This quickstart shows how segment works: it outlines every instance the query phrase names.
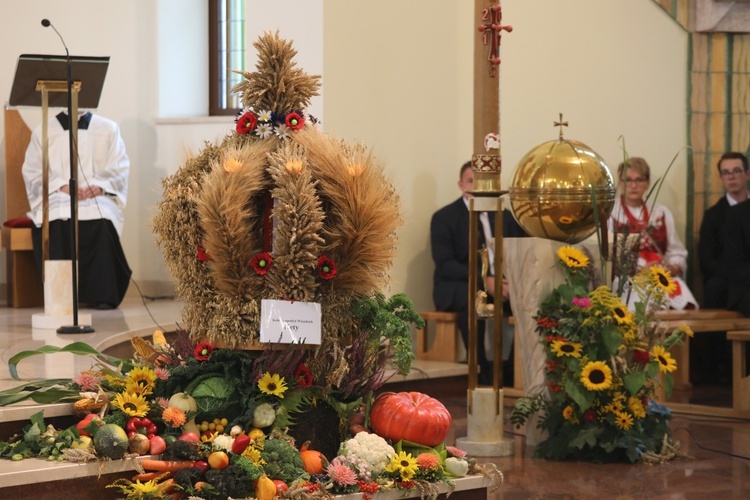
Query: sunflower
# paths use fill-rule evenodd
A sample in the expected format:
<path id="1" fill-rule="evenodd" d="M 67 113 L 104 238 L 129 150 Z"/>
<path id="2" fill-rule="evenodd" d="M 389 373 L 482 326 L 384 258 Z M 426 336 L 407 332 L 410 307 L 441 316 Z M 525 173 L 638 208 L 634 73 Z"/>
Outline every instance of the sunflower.
<path id="1" fill-rule="evenodd" d="M 612 307 L 611 311 L 614 318 L 618 325 L 632 325 L 633 321 L 631 313 L 627 310 L 626 306 L 620 302 L 620 303 Z"/>
<path id="2" fill-rule="evenodd" d="M 677 283 L 672 278 L 669 271 L 658 265 L 650 266 L 650 273 L 652 282 L 655 286 L 668 294 L 670 294 L 677 289 Z"/>
<path id="3" fill-rule="evenodd" d="M 583 252 L 576 248 L 571 246 L 565 246 L 557 249 L 557 255 L 566 266 L 570 268 L 582 268 L 587 266 L 589 259 Z"/>
<path id="4" fill-rule="evenodd" d="M 569 342 L 564 340 L 554 340 L 550 348 L 551 352 L 556 353 L 557 357 L 568 356 L 576 358 L 580 358 L 581 356 L 582 344 L 573 342 Z"/>
<path id="5" fill-rule="evenodd" d="M 250 460 L 253 464 L 261 466 L 267 463 L 262 459 L 261 450 L 253 446 L 248 446 L 242 454 L 246 458 Z"/>
<path id="6" fill-rule="evenodd" d="M 629 408 L 635 418 L 644 418 L 646 415 L 646 413 L 641 399 L 635 396 L 630 396 L 627 403 Z"/>
<path id="7" fill-rule="evenodd" d="M 652 358 L 658 361 L 659 365 L 659 368 L 662 373 L 667 373 L 675 371 L 677 368 L 677 362 L 671 355 L 664 347 L 657 345 L 652 349 L 651 354 Z"/>
<path id="8" fill-rule="evenodd" d="M 601 361 L 594 361 L 586 364 L 582 371 L 580 379 L 583 384 L 588 390 L 595 391 L 600 391 L 608 389 L 612 384 L 612 373 L 610 367 Z"/>
<path id="9" fill-rule="evenodd" d="M 277 373 L 272 375 L 267 371 L 258 382 L 258 389 L 265 394 L 278 396 L 280 398 L 284 398 L 283 394 L 287 389 L 284 377 L 280 377 Z"/>
<path id="10" fill-rule="evenodd" d="M 157 377 L 155 371 L 147 367 L 136 367 L 128 373 L 128 376 L 126 380 L 126 391 L 134 394 L 147 395 L 152 393 Z"/>
<path id="11" fill-rule="evenodd" d="M 118 408 L 130 417 L 144 417 L 150 409 L 143 395 L 127 393 L 118 393 L 113 401 L 113 405 Z"/>
<path id="12" fill-rule="evenodd" d="M 408 480 L 412 478 L 416 472 L 418 467 L 417 460 L 409 453 L 402 451 L 391 458 L 390 462 L 386 467 L 386 471 L 391 472 L 396 472 L 400 474 L 402 480 Z"/>
<path id="13" fill-rule="evenodd" d="M 623 412 L 615 412 L 615 423 L 619 428 L 623 430 L 627 430 L 631 428 L 634 422 L 633 417 L 629 413 Z"/>

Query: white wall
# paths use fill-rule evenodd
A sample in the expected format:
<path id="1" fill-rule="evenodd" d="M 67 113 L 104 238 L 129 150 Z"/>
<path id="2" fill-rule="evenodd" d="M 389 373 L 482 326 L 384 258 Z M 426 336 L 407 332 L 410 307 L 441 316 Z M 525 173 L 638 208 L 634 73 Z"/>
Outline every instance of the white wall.
<path id="1" fill-rule="evenodd" d="M 477 20 L 473 19 L 473 2 L 466 0 L 285 0 L 281 2 L 245 0 L 252 31 L 280 28 L 281 35 L 295 40 L 301 66 L 311 73 L 323 73 L 325 101 L 315 101 L 327 132 L 348 139 L 359 139 L 374 148 L 401 194 L 405 220 L 393 273 L 392 292 L 407 291 L 421 309 L 431 307 L 432 262 L 429 253 L 428 229 L 431 213 L 457 197 L 457 169 L 471 154 L 472 114 L 472 52 Z M 505 22 L 514 26 L 514 32 L 503 36 L 502 96 L 503 182 L 508 187 L 515 163 L 533 146 L 556 137 L 552 123 L 562 111 L 571 125 L 565 135 L 594 147 L 614 168 L 621 157 L 618 136 L 625 136 L 630 154 L 647 157 L 657 176 L 686 141 L 687 35 L 651 0 L 503 0 Z M 169 280 L 149 226 L 161 193 L 160 179 L 178 169 L 188 153 L 224 135 L 234 125 L 223 118 L 201 119 L 207 108 L 205 75 L 205 2 L 198 0 L 158 0 L 154 2 L 103 2 L 95 0 L 43 0 L 5 3 L 0 22 L 0 66 L 6 69 L 0 80 L 0 95 L 8 97 L 18 54 L 63 52 L 55 33 L 40 26 L 41 17 L 48 17 L 63 34 L 73 54 L 112 56 L 99 112 L 120 122 L 133 167 L 123 244 L 136 281 Z M 670 183 L 659 199 L 673 208 L 682 233 L 685 219 L 684 153 L 669 178 Z M 33 124 L 38 122 L 38 111 L 23 112 Z M 0 265 L 0 281 L 5 281 L 5 267 Z M 4 174 L 4 156 L 0 155 L 0 165 Z"/>

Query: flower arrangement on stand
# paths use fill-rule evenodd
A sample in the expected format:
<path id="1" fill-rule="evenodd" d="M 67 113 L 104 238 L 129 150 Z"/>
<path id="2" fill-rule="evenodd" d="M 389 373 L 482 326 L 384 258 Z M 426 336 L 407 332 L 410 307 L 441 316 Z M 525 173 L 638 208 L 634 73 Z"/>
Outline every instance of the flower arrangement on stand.
<path id="1" fill-rule="evenodd" d="M 675 284 L 669 273 L 659 265 L 643 269 L 629 280 L 631 292 L 636 294 L 634 311 L 629 310 L 621 298 L 610 287 L 597 284 L 588 255 L 574 247 L 566 246 L 558 249 L 556 257 L 566 279 L 544 300 L 535 318 L 540 339 L 544 348 L 547 390 L 533 397 L 520 399 L 509 418 L 519 428 L 534 413 L 540 412 L 539 427 L 547 433 L 546 439 L 537 446 L 536 456 L 555 460 L 574 459 L 600 462 L 619 461 L 638 462 L 648 453 L 659 454 L 664 443 L 669 441 L 670 411 L 656 400 L 661 389 L 668 397 L 672 389 L 671 373 L 678 367 L 669 350 L 694 333 L 684 324 L 671 331 L 661 326 L 655 316 L 656 311 L 664 309 Z"/>

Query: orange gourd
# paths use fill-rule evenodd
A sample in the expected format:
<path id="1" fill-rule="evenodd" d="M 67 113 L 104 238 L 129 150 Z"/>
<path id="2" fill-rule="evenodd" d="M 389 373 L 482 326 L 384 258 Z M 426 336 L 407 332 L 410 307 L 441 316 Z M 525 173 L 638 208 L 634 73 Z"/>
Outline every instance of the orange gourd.
<path id="1" fill-rule="evenodd" d="M 271 479 L 265 475 L 258 479 L 257 484 L 255 489 L 255 493 L 258 500 L 271 500 L 275 497 L 277 492 L 277 488 L 275 484 Z"/>
<path id="2" fill-rule="evenodd" d="M 320 452 L 316 450 L 312 450 L 308 449 L 309 441 L 300 447 L 300 454 L 303 464 L 303 470 L 311 475 L 323 473 L 323 470 L 327 461 L 324 455 Z"/>

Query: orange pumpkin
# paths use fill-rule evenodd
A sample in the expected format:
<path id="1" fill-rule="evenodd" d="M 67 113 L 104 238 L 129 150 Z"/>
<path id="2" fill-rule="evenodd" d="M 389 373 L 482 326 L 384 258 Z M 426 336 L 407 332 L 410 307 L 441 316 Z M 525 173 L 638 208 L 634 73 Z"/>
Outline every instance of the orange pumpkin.
<path id="1" fill-rule="evenodd" d="M 390 392 L 379 395 L 372 406 L 370 413 L 370 422 L 373 430 L 377 435 L 395 442 L 405 440 L 432 447 L 444 442 L 450 428 L 452 420 L 449 412 L 441 402 L 425 394 L 414 392 L 407 392 L 395 393 Z"/>
<path id="2" fill-rule="evenodd" d="M 323 470 L 327 461 L 326 457 L 320 452 L 316 450 L 312 450 L 308 449 L 309 441 L 300 447 L 300 454 L 303 464 L 303 470 L 311 475 L 323 473 Z"/>

